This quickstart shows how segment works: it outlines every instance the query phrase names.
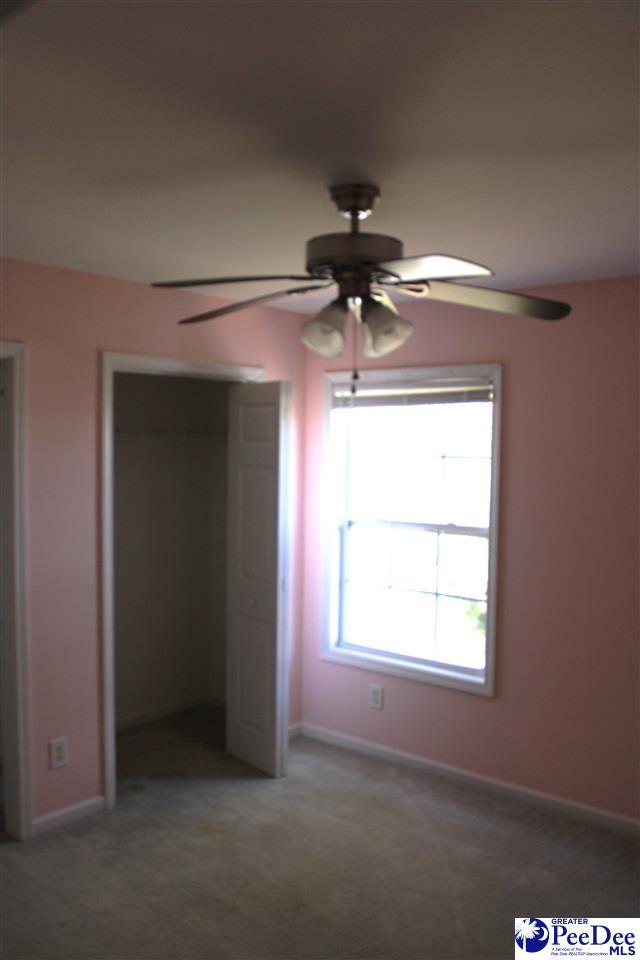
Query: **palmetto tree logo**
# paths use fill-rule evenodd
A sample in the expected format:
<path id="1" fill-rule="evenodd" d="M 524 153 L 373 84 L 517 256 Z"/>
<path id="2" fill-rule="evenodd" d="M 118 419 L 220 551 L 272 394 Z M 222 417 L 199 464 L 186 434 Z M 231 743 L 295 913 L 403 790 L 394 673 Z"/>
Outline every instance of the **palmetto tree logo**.
<path id="1" fill-rule="evenodd" d="M 548 929 L 545 923 L 538 918 L 533 918 L 520 918 L 515 920 L 515 939 L 517 944 L 526 952 L 536 952 L 542 949 L 548 941 L 549 935 Z"/>

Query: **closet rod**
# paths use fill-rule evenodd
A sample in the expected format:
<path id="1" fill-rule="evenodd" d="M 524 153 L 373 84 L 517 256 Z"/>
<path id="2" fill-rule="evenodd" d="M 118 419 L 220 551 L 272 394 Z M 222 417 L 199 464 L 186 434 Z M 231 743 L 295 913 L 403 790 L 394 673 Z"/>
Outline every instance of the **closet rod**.
<path id="1" fill-rule="evenodd" d="M 136 430 L 115 428 L 114 433 L 118 434 L 143 435 L 162 436 L 206 436 L 219 442 L 226 442 L 228 438 L 224 435 L 220 435 L 204 431 L 182 431 L 160 430 Z"/>

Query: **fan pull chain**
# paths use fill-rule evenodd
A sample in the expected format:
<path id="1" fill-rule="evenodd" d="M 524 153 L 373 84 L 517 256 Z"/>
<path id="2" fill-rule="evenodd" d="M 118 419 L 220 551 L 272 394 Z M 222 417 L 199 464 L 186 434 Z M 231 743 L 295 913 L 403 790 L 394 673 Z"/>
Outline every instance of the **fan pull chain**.
<path id="1" fill-rule="evenodd" d="M 352 372 L 350 392 L 352 396 L 355 396 L 357 391 L 357 384 L 360 378 L 357 368 L 357 350 L 358 326 L 360 315 L 360 304 L 359 300 L 355 300 L 353 304 L 352 313 L 353 322 L 352 355 L 353 370 Z"/>

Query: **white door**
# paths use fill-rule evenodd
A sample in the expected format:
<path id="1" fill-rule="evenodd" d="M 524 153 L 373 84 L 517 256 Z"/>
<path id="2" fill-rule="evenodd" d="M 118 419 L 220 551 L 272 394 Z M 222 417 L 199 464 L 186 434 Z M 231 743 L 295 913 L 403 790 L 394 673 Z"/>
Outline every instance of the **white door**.
<path id="1" fill-rule="evenodd" d="M 227 751 L 274 777 L 286 775 L 288 731 L 288 658 L 287 643 L 289 619 L 288 556 L 289 530 L 288 513 L 288 466 L 287 462 L 290 384 L 285 383 L 236 384 L 230 390 L 229 473 L 227 691 L 226 742 Z"/>

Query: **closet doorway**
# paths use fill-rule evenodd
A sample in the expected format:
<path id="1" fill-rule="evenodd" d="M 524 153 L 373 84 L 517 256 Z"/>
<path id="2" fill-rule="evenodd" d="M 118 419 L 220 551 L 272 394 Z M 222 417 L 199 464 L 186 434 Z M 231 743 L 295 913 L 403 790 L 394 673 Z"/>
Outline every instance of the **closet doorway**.
<path id="1" fill-rule="evenodd" d="M 256 382 L 263 372 L 258 368 L 204 367 L 153 358 L 104 354 L 104 592 L 105 766 L 106 806 L 115 805 L 117 777 L 206 776 L 225 751 L 276 777 L 286 773 L 287 716 L 288 552 L 287 385 Z"/>

